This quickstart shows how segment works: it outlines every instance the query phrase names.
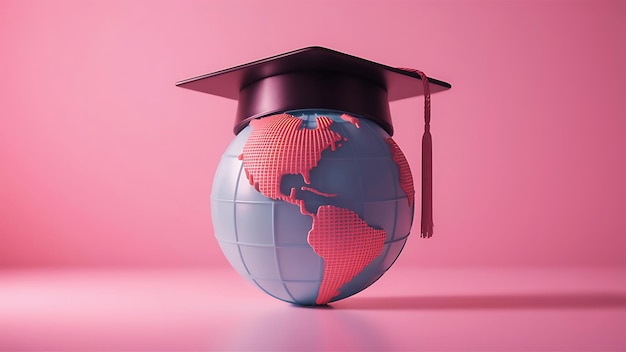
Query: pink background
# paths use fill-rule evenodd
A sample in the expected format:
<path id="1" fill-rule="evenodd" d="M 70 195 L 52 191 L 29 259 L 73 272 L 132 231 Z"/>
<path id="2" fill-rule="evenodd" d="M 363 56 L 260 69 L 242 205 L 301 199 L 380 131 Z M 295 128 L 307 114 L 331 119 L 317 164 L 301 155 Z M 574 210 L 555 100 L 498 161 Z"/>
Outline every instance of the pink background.
<path id="1" fill-rule="evenodd" d="M 626 183 L 626 98 L 626 1 L 470 1 L 283 1 L 203 0 L 199 1 L 43 0 L 0 0 L 0 350 L 317 350 L 495 350 L 626 350 Z M 209 197 L 215 168 L 232 135 L 236 102 L 175 87 L 176 81 L 311 45 L 320 45 L 390 65 L 416 68 L 453 84 L 453 90 L 433 96 L 435 238 L 419 240 L 417 226 L 397 264 L 376 285 L 327 309 L 300 309 L 270 297 L 235 275 L 222 255 L 212 234 Z M 404 151 L 419 181 L 422 99 L 409 99 L 391 104 L 397 142 Z"/>
<path id="2" fill-rule="evenodd" d="M 626 137 L 626 102 L 623 85 L 626 80 L 626 1 L 83 1 L 2 1 L 0 8 L 0 268 L 76 266 L 99 267 L 228 266 L 212 235 L 209 198 L 213 174 L 222 152 L 233 136 L 231 131 L 236 102 L 174 87 L 176 81 L 310 45 L 323 46 L 394 66 L 413 67 L 453 84 L 453 90 L 433 96 L 435 238 L 428 240 L 410 239 L 396 266 L 626 266 Z M 422 99 L 410 99 L 391 104 L 397 140 L 419 179 Z"/>

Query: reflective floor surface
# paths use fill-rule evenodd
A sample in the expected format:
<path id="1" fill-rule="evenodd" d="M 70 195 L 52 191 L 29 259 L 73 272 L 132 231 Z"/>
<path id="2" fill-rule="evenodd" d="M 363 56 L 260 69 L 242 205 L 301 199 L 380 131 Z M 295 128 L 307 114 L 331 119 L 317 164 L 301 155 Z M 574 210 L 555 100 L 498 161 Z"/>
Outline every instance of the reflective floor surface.
<path id="1" fill-rule="evenodd" d="M 626 270 L 616 268 L 454 269 L 413 269 L 395 267 L 373 286 L 357 295 L 321 308 L 298 307 L 273 299 L 242 279 L 231 269 L 189 270 L 0 270 L 0 351 L 59 351 L 63 350 L 134 351 L 235 351 L 280 350 L 288 351 L 445 350 L 500 351 L 504 350 L 615 351 L 626 350 Z"/>

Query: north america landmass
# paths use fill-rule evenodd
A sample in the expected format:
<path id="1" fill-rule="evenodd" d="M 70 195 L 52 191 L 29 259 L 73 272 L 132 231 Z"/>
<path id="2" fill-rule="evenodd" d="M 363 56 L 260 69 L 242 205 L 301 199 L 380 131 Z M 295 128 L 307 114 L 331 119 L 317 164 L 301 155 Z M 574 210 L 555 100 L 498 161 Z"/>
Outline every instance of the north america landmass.
<path id="1" fill-rule="evenodd" d="M 315 212 L 307 210 L 304 200 L 297 197 L 298 192 L 297 188 L 291 188 L 289 194 L 284 194 L 281 190 L 281 182 L 284 175 L 301 175 L 305 184 L 299 190 L 311 192 L 323 197 L 331 198 L 337 196 L 311 187 L 311 171 L 318 166 L 324 151 L 329 150 L 333 152 L 349 140 L 330 128 L 335 121 L 325 116 L 318 116 L 316 128 L 302 128 L 303 120 L 289 114 L 284 113 L 253 120 L 250 123 L 252 130 L 239 157 L 250 185 L 266 197 L 296 205 L 302 214 L 312 218 L 312 225 L 306 240 L 318 256 L 323 259 L 324 265 L 323 275 L 316 301 L 318 305 L 326 304 L 340 294 L 340 288 L 350 281 L 377 257 L 382 253 L 387 235 L 385 230 L 371 226 L 352 210 L 332 205 L 320 205 Z M 387 142 L 400 174 L 400 184 L 408 199 L 409 206 L 413 206 L 414 194 L 412 176 L 406 159 L 394 140 L 388 136 Z M 341 118 L 360 129 L 359 119 L 344 113 Z"/>

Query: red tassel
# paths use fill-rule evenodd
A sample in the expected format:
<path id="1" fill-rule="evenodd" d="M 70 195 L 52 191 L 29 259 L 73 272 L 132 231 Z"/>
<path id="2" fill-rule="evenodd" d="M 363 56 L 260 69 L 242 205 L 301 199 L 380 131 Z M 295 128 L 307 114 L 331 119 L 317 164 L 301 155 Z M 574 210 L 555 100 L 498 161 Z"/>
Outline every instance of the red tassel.
<path id="1" fill-rule="evenodd" d="M 433 196 L 432 187 L 432 138 L 429 130 L 429 126 L 427 124 L 422 141 L 422 200 L 421 233 L 421 237 L 426 238 L 432 237 L 434 224 L 433 221 L 433 213 L 432 200 Z"/>
<path id="2" fill-rule="evenodd" d="M 433 180 L 432 175 L 432 137 L 430 131 L 430 93 L 428 77 L 421 71 L 413 69 L 402 68 L 402 70 L 418 73 L 422 80 L 424 92 L 424 132 L 422 140 L 422 197 L 421 220 L 421 238 L 432 238 L 434 225 L 433 220 L 433 208 L 432 203 L 433 193 L 432 184 Z"/>

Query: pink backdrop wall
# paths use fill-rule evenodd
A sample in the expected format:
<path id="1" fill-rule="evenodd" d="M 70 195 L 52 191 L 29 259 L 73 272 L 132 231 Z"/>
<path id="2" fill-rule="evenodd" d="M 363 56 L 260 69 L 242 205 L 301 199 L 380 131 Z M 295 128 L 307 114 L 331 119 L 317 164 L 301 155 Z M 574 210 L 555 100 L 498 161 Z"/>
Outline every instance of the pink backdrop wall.
<path id="1" fill-rule="evenodd" d="M 0 1 L 0 267 L 37 266 L 118 266 L 227 265 L 212 236 L 209 199 L 213 173 L 222 152 L 232 137 L 231 129 L 236 103 L 174 87 L 175 81 L 306 46 L 320 45 L 395 66 L 414 67 L 453 84 L 453 90 L 433 96 L 435 238 L 428 240 L 410 239 L 397 265 L 441 266 L 468 265 L 626 265 L 626 103 L 623 84 L 626 80 L 626 2 L 620 1 L 129 1 Z M 422 99 L 408 99 L 391 105 L 397 138 L 419 178 Z"/>

